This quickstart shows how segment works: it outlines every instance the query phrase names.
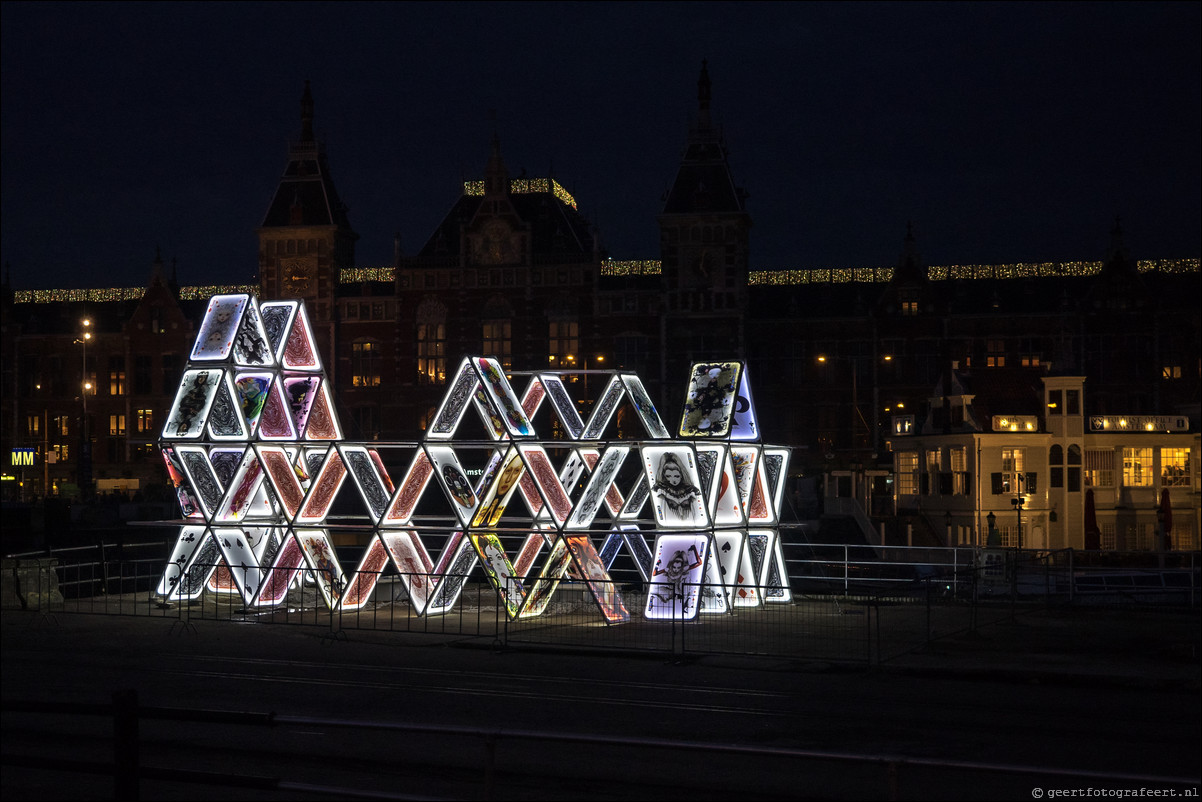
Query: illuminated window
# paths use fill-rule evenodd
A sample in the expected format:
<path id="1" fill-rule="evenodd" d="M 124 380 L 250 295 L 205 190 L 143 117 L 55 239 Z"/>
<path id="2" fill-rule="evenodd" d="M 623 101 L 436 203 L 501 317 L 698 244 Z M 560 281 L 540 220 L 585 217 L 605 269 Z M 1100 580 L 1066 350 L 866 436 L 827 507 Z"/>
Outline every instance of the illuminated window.
<path id="1" fill-rule="evenodd" d="M 142 434 L 153 432 L 154 428 L 153 419 L 154 417 L 152 409 L 138 409 L 135 416 L 137 431 Z"/>
<path id="2" fill-rule="evenodd" d="M 1005 345 L 1003 340 L 988 340 L 986 362 L 987 367 L 1004 367 L 1006 362 L 1005 351 Z"/>
<path id="3" fill-rule="evenodd" d="M 1189 487 L 1191 483 L 1190 470 L 1190 450 L 1186 448 L 1160 448 L 1161 486 L 1166 487 Z"/>
<path id="4" fill-rule="evenodd" d="M 352 379 L 352 387 L 375 387 L 380 385 L 381 381 L 380 358 L 380 345 L 373 341 L 361 341 L 352 343 L 352 357 L 351 361 Z"/>
<path id="5" fill-rule="evenodd" d="M 34 414 L 27 415 L 27 434 L 30 436 L 35 436 L 40 434 L 41 428 L 41 416 Z"/>
<path id="6" fill-rule="evenodd" d="M 1034 482 L 1035 475 L 1024 473 L 1023 465 L 1024 461 L 1024 453 L 1022 449 L 1002 449 L 1001 453 L 1002 471 L 992 474 L 992 491 L 994 495 L 1034 493 L 1035 489 L 1029 486 Z"/>
<path id="7" fill-rule="evenodd" d="M 118 356 L 114 356 L 109 359 L 109 394 L 115 396 L 124 395 L 126 390 L 125 386 L 126 378 L 124 357 Z"/>
<path id="8" fill-rule="evenodd" d="M 421 304 L 417 312 L 417 361 L 418 383 L 425 385 L 440 385 L 446 383 L 446 308 L 434 298 L 427 298 Z"/>
<path id="9" fill-rule="evenodd" d="M 56 416 L 50 419 L 51 425 L 50 427 L 51 433 L 57 436 L 65 437 L 69 435 L 70 423 L 70 417 L 65 416 Z"/>
<path id="10" fill-rule="evenodd" d="M 445 326 L 441 324 L 419 324 L 417 335 L 417 364 L 419 383 L 431 385 L 444 383 L 446 379 L 445 346 Z"/>
<path id="11" fill-rule="evenodd" d="M 1114 461 L 1115 454 L 1113 450 L 1087 449 L 1084 455 L 1084 486 L 1089 487 L 1114 487 Z"/>
<path id="12" fill-rule="evenodd" d="M 482 321 L 482 343 L 484 355 L 495 357 L 505 369 L 512 369 L 512 360 L 511 321 L 507 319 L 492 319 Z"/>
<path id="13" fill-rule="evenodd" d="M 1153 450 L 1149 448 L 1123 448 L 1123 469 L 1122 484 L 1129 487 L 1144 486 L 1151 486 L 1153 482 Z"/>
<path id="14" fill-rule="evenodd" d="M 965 447 L 948 447 L 948 464 L 952 477 L 952 493 L 960 495 L 970 495 L 970 478 L 967 469 L 967 453 Z"/>
<path id="15" fill-rule="evenodd" d="M 898 495 L 918 495 L 918 452 L 899 452 L 895 455 L 896 473 L 896 485 Z"/>
<path id="16" fill-rule="evenodd" d="M 1162 378 L 1166 380 L 1180 379 L 1182 375 L 1182 370 L 1180 365 L 1173 365 L 1171 366 L 1164 366 L 1162 369 Z"/>
<path id="17" fill-rule="evenodd" d="M 112 414 L 110 418 L 109 434 L 114 436 L 121 435 L 125 435 L 126 426 L 125 423 L 125 415 L 121 414 Z"/>
<path id="18" fill-rule="evenodd" d="M 943 472 L 942 450 L 938 449 L 925 451 L 925 473 L 920 491 L 926 495 L 946 495 L 950 493 L 950 475 Z"/>

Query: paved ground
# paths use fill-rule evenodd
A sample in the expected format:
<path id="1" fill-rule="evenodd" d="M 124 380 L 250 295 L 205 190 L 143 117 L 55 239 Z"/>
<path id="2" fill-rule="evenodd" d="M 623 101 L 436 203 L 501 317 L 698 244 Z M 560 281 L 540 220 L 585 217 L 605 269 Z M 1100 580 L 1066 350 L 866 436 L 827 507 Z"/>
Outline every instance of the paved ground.
<path id="1" fill-rule="evenodd" d="M 704 623 L 687 631 L 683 650 L 674 651 L 662 625 L 598 626 L 594 617 L 536 631 L 504 648 L 496 633 L 464 629 L 488 620 L 484 610 L 466 608 L 435 632 L 367 627 L 394 621 L 385 609 L 340 630 L 299 615 L 273 624 L 204 616 L 205 608 L 163 610 L 143 604 L 138 616 L 3 610 L 3 702 L 106 704 L 115 688 L 137 688 L 143 704 L 210 710 L 274 711 L 321 718 L 275 729 L 265 742 L 254 729 L 189 730 L 188 737 L 142 722 L 146 766 L 189 766 L 244 775 L 283 775 L 259 749 L 284 750 L 290 777 L 321 754 L 347 768 L 371 764 L 370 778 L 395 797 L 479 798 L 480 773 L 457 763 L 459 751 L 433 751 L 414 776 L 382 774 L 392 744 L 371 733 L 328 732 L 330 719 L 433 721 L 448 727 L 500 722 L 504 728 L 562 730 L 566 734 L 732 741 L 765 749 L 816 750 L 824 754 L 856 753 L 855 768 L 803 764 L 814 798 L 882 798 L 886 771 L 872 755 L 902 754 L 907 765 L 898 799 L 1030 799 L 1033 788 L 1101 787 L 1197 788 L 1199 747 L 1199 611 L 1079 609 L 980 610 L 980 627 L 964 629 L 964 609 L 901 605 L 869 612 L 844 604 L 808 602 L 775 609 L 765 621 L 744 621 L 779 653 L 782 637 L 794 636 L 790 655 L 703 652 L 701 634 L 733 625 L 728 638 L 748 635 L 736 620 Z M 81 760 L 111 760 L 113 723 L 102 718 L 73 730 L 54 729 L 52 713 L 34 722 L 6 710 L 4 753 L 18 755 L 72 755 Z M 3 798 L 113 799 L 112 780 L 31 768 L 27 756 L 17 767 L 5 765 Z M 602 796 L 595 786 L 523 785 L 511 764 L 508 799 L 678 799 L 681 791 L 637 774 L 641 764 L 620 773 L 627 784 Z M 879 626 L 913 648 L 865 661 L 861 633 Z M 142 798 L 212 799 L 213 787 L 153 786 L 147 781 Z M 226 799 L 322 799 L 330 794 L 241 790 Z M 697 754 L 677 758 L 677 772 L 700 777 L 717 763 Z M 568 641 L 576 630 L 623 637 L 622 648 L 597 652 L 598 638 Z M 319 780 L 326 787 L 360 788 L 361 776 L 325 772 Z M 775 762 L 756 772 L 757 779 L 785 783 L 797 774 Z M 691 798 L 728 799 L 742 778 Z M 791 786 L 752 798 L 798 798 Z M 996 766 L 957 778 L 951 766 Z M 927 777 L 921 761 L 938 763 Z"/>
<path id="2" fill-rule="evenodd" d="M 45 612 L 3 610 L 4 639 L 48 627 L 86 631 L 89 621 L 122 637 L 140 638 L 161 630 L 162 619 L 219 637 L 225 645 L 244 638 L 248 645 L 292 631 L 333 635 L 346 639 L 416 646 L 443 644 L 471 648 L 524 650 L 662 652 L 683 660 L 740 665 L 751 669 L 803 671 L 862 670 L 1028 682 L 1161 687 L 1198 692 L 1202 649 L 1202 610 L 1157 608 L 983 606 L 972 612 L 964 607 L 912 605 L 866 609 L 824 601 L 804 601 L 769 609 L 764 615 L 706 621 L 681 631 L 661 622 L 634 621 L 615 627 L 599 626 L 591 609 L 582 617 L 566 615 L 557 623 L 505 630 L 492 607 L 464 604 L 455 614 L 427 619 L 397 618 L 391 606 L 349 617 L 331 627 L 328 616 L 317 613 L 272 617 L 239 615 L 233 605 L 223 611 L 159 609 L 131 596 L 110 598 L 102 605 L 68 603 Z M 281 648 L 311 648 L 306 639 L 280 638 Z"/>

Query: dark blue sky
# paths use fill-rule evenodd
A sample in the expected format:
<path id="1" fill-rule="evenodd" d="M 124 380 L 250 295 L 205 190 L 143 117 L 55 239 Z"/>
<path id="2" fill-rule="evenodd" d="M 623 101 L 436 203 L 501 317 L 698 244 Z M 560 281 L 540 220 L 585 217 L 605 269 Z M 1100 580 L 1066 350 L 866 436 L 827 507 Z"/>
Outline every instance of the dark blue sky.
<path id="1" fill-rule="evenodd" d="M 250 282 L 258 269 L 256 232 L 286 159 L 288 141 L 299 136 L 299 100 L 306 78 L 313 83 L 317 135 L 327 143 L 332 173 L 358 233 L 360 266 L 390 265 L 395 231 L 409 253 L 417 249 L 454 202 L 464 178 L 481 177 L 494 125 L 511 173 L 554 174 L 575 196 L 615 258 L 659 258 L 655 216 L 684 146 L 701 60 L 708 58 L 715 119 L 723 124 L 736 180 L 750 192 L 753 269 L 894 265 L 909 220 L 928 264 L 1101 260 L 1114 216 L 1119 215 L 1135 258 L 1197 258 L 1201 250 L 1200 3 L 352 3 L 4 3 L 2 9 L 2 255 L 16 288 L 144 284 L 157 246 L 177 263 L 184 284 Z"/>

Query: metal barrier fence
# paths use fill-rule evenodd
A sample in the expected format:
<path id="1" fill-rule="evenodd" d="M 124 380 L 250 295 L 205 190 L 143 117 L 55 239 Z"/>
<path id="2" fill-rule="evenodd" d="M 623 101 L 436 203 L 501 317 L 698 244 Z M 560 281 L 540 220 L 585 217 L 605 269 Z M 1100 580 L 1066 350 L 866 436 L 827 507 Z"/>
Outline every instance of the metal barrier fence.
<path id="1" fill-rule="evenodd" d="M 1022 610 L 1054 605 L 1164 606 L 1197 608 L 1199 600 L 1199 552 L 1114 554 L 1099 552 L 887 547 L 839 544 L 788 543 L 784 552 L 792 600 L 744 607 L 732 605 L 728 614 L 700 614 L 690 619 L 648 620 L 642 615 L 648 592 L 632 564 L 614 563 L 612 591 L 631 614 L 628 623 L 608 627 L 585 581 L 564 578 L 544 615 L 511 620 L 490 583 L 466 580 L 459 603 L 446 613 L 420 616 L 408 599 L 402 575 L 389 571 L 380 573 L 369 603 L 357 610 L 327 609 L 311 579 L 298 581 L 278 606 L 248 606 L 230 583 L 191 601 L 166 601 L 154 593 L 165 566 L 170 540 L 74 547 L 5 557 L 4 604 L 50 612 L 170 617 L 184 625 L 204 620 L 302 624 L 326 628 L 418 633 L 489 639 L 499 646 L 545 646 L 661 652 L 671 654 L 723 653 L 871 664 L 904 654 L 940 637 L 1011 618 Z"/>

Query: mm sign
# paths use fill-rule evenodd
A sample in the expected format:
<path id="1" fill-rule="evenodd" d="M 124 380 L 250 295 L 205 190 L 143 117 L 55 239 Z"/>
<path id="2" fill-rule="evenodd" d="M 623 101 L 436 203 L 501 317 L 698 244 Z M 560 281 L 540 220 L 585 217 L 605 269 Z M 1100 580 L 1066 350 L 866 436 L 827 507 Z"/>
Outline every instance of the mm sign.
<path id="1" fill-rule="evenodd" d="M 36 449 L 32 448 L 13 448 L 11 452 L 11 467 L 31 467 L 35 466 Z"/>

